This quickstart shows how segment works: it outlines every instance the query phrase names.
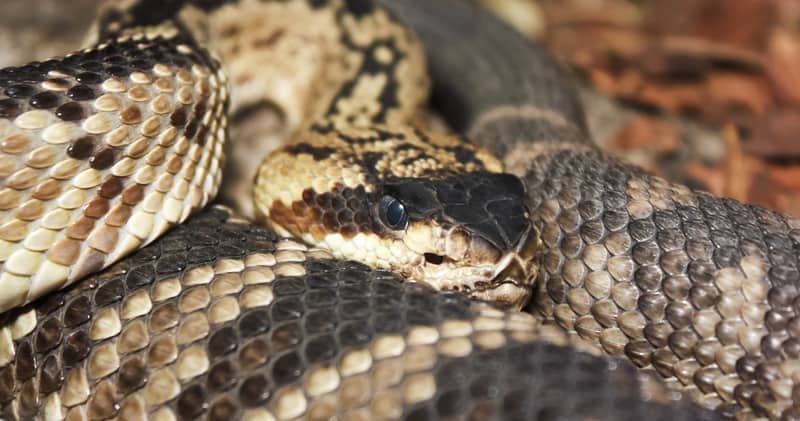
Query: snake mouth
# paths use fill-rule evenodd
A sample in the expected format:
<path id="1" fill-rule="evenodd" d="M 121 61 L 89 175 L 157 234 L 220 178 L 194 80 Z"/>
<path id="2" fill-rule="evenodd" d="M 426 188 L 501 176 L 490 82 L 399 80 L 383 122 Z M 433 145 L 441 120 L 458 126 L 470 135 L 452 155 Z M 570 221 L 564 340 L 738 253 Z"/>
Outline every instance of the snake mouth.
<path id="1" fill-rule="evenodd" d="M 424 253 L 424 258 L 426 263 L 428 264 L 435 265 L 439 265 L 443 264 L 446 260 L 451 260 L 444 256 L 432 253 Z"/>
<path id="2" fill-rule="evenodd" d="M 475 289 L 470 293 L 471 297 L 494 302 L 510 309 L 519 310 L 526 304 L 532 293 L 533 284 L 539 267 L 537 257 L 539 249 L 538 235 L 534 232 L 528 232 L 515 250 L 504 255 L 496 265 L 496 270 L 490 281 L 486 282 L 479 281 L 475 283 Z"/>
<path id="3" fill-rule="evenodd" d="M 538 237 L 528 232 L 515 248 L 502 253 L 484 241 L 473 241 L 471 251 L 462 257 L 442 254 L 429 250 L 421 254 L 417 264 L 404 275 L 415 281 L 427 283 L 437 289 L 461 292 L 475 299 L 490 301 L 510 309 L 519 309 L 526 304 L 532 292 L 532 287 L 538 267 L 536 257 L 538 249 Z M 481 257 L 475 260 L 476 255 Z"/>

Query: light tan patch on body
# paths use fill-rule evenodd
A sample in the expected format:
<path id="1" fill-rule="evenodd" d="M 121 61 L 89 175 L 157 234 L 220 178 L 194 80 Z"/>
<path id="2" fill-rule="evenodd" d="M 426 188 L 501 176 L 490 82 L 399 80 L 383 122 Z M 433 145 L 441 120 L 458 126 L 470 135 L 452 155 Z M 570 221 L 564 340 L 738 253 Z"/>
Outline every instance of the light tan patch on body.
<path id="1" fill-rule="evenodd" d="M 9 173 L 0 186 L 0 260 L 3 264 L 0 274 L 0 285 L 6 291 L 0 300 L 0 312 L 28 302 L 107 266 L 136 249 L 150 242 L 206 204 L 216 193 L 220 180 L 227 121 L 225 104 L 228 96 L 225 74 L 198 62 L 179 69 L 176 65 L 158 64 L 149 69 L 133 72 L 127 77 L 110 77 L 98 85 L 94 101 L 87 101 L 84 118 L 65 122 L 49 110 L 30 110 L 11 120 L 0 120 L 0 139 L 6 139 L 26 150 L 0 151 L 0 163 L 6 163 Z M 172 39 L 179 33 L 173 25 L 161 25 L 124 31 L 117 42 L 137 41 L 140 49 L 149 48 L 154 39 Z M 171 115 L 181 109 L 191 109 L 202 102 L 202 115 L 189 115 L 201 140 L 189 139 L 185 125 L 177 127 L 171 123 Z M 40 88 L 60 93 L 80 83 L 74 77 L 54 71 Z M 91 159 L 76 159 L 68 154 L 71 147 L 87 136 L 93 139 L 95 155 Z M 192 50 L 184 45 L 175 47 L 180 54 L 189 54 Z M 104 43 L 95 48 L 102 51 L 109 46 Z M 109 161 L 101 166 L 92 162 Z"/>
<path id="2" fill-rule="evenodd" d="M 341 34 L 335 20 L 335 10 L 331 7 L 312 9 L 305 1 L 267 2 L 256 0 L 242 0 L 221 7 L 209 13 L 190 6 L 183 9 L 180 16 L 200 42 L 219 55 L 223 68 L 228 75 L 232 85 L 231 108 L 232 113 L 263 102 L 274 104 L 282 110 L 289 128 L 297 128 L 306 117 L 316 102 L 316 96 L 325 80 L 328 69 L 341 53 L 341 46 L 338 41 Z"/>

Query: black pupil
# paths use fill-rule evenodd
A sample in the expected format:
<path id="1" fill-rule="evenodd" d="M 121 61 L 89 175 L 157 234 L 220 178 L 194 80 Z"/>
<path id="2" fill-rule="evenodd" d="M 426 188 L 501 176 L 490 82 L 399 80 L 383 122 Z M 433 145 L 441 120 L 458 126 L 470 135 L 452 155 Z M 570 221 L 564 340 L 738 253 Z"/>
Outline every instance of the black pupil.
<path id="1" fill-rule="evenodd" d="M 388 204 L 386 210 L 386 216 L 387 222 L 390 226 L 395 227 L 399 226 L 403 221 L 405 217 L 405 210 L 403 205 L 398 199 L 392 199 Z"/>

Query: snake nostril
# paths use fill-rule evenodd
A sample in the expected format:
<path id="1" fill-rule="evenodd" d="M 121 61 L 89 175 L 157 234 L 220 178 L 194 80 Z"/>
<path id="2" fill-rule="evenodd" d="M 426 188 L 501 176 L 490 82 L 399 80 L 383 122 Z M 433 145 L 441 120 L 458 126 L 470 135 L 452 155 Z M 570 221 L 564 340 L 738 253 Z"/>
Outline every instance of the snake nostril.
<path id="1" fill-rule="evenodd" d="M 426 261 L 429 263 L 436 265 L 442 264 L 444 260 L 443 256 L 431 253 L 425 253 L 424 256 Z"/>

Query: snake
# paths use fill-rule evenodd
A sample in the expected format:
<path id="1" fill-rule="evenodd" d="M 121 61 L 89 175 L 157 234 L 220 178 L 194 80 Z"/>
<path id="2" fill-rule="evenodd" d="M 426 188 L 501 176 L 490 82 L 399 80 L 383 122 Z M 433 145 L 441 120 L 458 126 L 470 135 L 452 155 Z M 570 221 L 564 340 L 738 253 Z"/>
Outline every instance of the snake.
<path id="1" fill-rule="evenodd" d="M 798 379 L 798 219 L 668 182 L 612 157 L 593 144 L 573 83 L 546 52 L 470 2 L 461 0 L 285 0 L 127 0 L 103 5 L 84 49 L 63 57 L 0 70 L 0 211 L 0 310 L 0 408 L 5 419 L 211 419 L 215 420 L 368 419 L 790 419 L 800 418 L 795 389 Z M 292 132 L 289 141 L 263 160 L 253 181 L 257 225 L 221 205 L 207 206 L 219 189 L 233 116 L 264 106 L 278 106 Z M 431 102 L 459 136 L 429 128 L 422 113 L 430 91 Z"/>

